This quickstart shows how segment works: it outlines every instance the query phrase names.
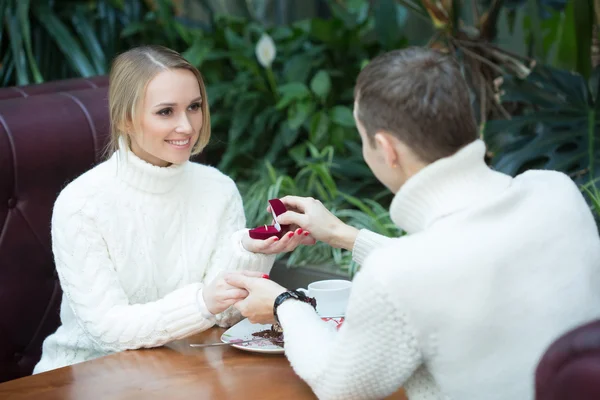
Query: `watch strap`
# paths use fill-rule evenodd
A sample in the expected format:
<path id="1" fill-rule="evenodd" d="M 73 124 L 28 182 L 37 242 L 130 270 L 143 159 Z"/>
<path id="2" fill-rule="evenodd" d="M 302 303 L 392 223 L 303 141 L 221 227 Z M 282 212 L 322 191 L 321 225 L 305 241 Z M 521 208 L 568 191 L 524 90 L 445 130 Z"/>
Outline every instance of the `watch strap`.
<path id="1" fill-rule="evenodd" d="M 285 301 L 289 299 L 293 299 L 307 303 L 313 306 L 314 309 L 316 310 L 317 303 L 315 298 L 309 297 L 301 291 L 295 290 L 290 290 L 280 294 L 274 301 L 273 312 L 274 317 L 278 325 L 280 322 L 278 318 L 277 311 L 278 307 Z"/>

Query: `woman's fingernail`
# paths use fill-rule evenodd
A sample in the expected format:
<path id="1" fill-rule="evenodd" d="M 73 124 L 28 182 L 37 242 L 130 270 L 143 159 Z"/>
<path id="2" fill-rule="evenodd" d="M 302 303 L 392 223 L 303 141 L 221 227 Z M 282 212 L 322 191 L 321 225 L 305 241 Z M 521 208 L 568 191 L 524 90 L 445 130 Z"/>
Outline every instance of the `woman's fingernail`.
<path id="1" fill-rule="evenodd" d="M 290 232 L 288 235 L 289 238 L 290 236 L 290 238 L 294 236 L 294 232 Z"/>
<path id="2" fill-rule="evenodd" d="M 269 275 L 268 274 L 264 274 L 263 273 L 262 278 L 269 279 Z"/>
<path id="3" fill-rule="evenodd" d="M 307 231 L 303 233 L 305 234 L 303 235 L 307 236 L 311 233 Z"/>
<path id="4" fill-rule="evenodd" d="M 303 229 L 302 228 L 299 228 L 297 233 L 300 235 L 301 233 L 302 235 Z"/>

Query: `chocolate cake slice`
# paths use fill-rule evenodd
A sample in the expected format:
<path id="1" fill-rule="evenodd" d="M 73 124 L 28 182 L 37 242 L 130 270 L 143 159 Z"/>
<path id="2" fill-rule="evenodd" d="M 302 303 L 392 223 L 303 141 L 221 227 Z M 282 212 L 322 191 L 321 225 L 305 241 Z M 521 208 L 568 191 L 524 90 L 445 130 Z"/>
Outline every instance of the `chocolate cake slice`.
<path id="1" fill-rule="evenodd" d="M 268 339 L 272 343 L 277 346 L 282 347 L 284 342 L 283 339 L 283 331 L 281 327 L 278 323 L 274 323 L 269 330 L 268 329 L 253 333 L 252 336 Z"/>

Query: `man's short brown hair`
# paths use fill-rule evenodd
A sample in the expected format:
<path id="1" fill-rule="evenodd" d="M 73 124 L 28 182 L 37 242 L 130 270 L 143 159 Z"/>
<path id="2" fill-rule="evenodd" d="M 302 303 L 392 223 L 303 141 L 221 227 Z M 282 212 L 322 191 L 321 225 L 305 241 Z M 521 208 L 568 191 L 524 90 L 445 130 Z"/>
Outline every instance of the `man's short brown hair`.
<path id="1" fill-rule="evenodd" d="M 477 129 L 470 103 L 468 87 L 457 64 L 452 57 L 435 50 L 425 48 L 411 47 L 382 54 L 371 61 L 359 74 L 355 88 L 355 96 L 358 106 L 358 118 L 364 127 L 370 139 L 378 132 L 384 131 L 392 134 L 409 146 L 421 160 L 428 163 L 453 154 L 467 144 L 478 138 Z"/>

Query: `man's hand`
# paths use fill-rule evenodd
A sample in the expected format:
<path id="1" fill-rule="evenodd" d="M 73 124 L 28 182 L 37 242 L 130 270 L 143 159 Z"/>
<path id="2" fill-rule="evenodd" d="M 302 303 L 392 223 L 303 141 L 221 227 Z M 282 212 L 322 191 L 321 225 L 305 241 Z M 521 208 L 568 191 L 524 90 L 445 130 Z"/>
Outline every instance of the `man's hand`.
<path id="1" fill-rule="evenodd" d="M 328 210 L 323 205 L 320 201 L 313 198 L 292 196 L 286 196 L 280 199 L 289 210 L 277 217 L 279 224 L 288 224 L 300 227 L 306 231 L 309 231 L 312 237 L 328 244 L 333 247 L 343 248 L 351 251 L 359 231 L 357 229 L 345 224 Z"/>
<path id="2" fill-rule="evenodd" d="M 247 234 L 243 237 L 242 242 L 243 247 L 248 251 L 256 253 L 271 254 L 277 254 L 286 252 L 290 252 L 300 245 L 314 245 L 316 242 L 309 232 L 300 228 L 293 231 L 288 232 L 280 239 L 274 236 L 265 240 L 258 240 L 250 238 Z"/>
<path id="3" fill-rule="evenodd" d="M 234 306 L 243 316 L 248 318 L 251 323 L 271 324 L 275 322 L 273 312 L 273 308 L 275 300 L 280 294 L 287 290 L 278 284 L 268 279 L 264 279 L 260 273 L 249 271 L 242 271 L 244 272 L 231 273 L 227 275 L 226 281 L 229 285 L 237 287 L 250 293 L 244 300 L 237 302 Z"/>
<path id="4" fill-rule="evenodd" d="M 224 311 L 235 303 L 247 297 L 248 293 L 245 289 L 230 285 L 226 282 L 226 277 L 233 272 L 221 272 L 214 280 L 204 287 L 202 294 L 207 310 L 214 315 Z"/>

